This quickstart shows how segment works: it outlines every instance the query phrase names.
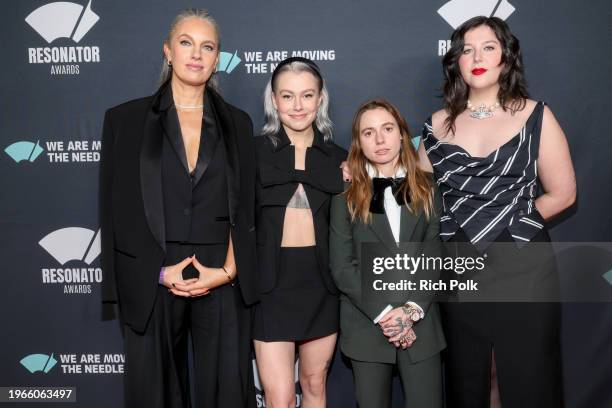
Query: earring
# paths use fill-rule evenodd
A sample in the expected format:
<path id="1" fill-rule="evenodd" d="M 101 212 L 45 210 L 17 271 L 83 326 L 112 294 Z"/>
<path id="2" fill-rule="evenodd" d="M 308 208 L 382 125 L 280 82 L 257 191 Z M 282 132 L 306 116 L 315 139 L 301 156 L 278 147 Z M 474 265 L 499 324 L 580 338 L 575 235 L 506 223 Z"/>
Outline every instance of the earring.
<path id="1" fill-rule="evenodd" d="M 169 60 L 168 59 L 167 64 L 170 68 L 172 65 L 171 61 Z"/>

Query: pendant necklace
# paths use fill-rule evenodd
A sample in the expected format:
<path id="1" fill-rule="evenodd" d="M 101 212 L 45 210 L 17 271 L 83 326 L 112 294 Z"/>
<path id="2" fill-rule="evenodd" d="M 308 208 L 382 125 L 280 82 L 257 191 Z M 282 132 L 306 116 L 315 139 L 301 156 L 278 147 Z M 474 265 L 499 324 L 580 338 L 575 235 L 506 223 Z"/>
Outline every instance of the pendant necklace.
<path id="1" fill-rule="evenodd" d="M 470 117 L 481 120 L 489 118 L 493 116 L 495 111 L 500 107 L 500 103 L 498 101 L 494 104 L 490 106 L 487 106 L 483 103 L 475 107 L 468 98 L 467 104 L 467 108 L 471 111 L 469 115 Z"/>

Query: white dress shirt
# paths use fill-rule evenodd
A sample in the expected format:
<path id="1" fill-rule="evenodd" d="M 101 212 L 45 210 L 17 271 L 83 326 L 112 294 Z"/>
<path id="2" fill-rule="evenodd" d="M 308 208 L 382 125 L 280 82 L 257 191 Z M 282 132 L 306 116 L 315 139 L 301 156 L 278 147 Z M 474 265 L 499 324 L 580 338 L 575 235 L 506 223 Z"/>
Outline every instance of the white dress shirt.
<path id="1" fill-rule="evenodd" d="M 393 194 L 391 186 L 384 189 L 384 208 L 396 245 L 399 245 L 401 221 L 401 206 L 397 204 L 397 202 Z M 384 175 L 380 175 L 377 169 L 369 163 L 366 164 L 366 169 L 370 178 L 379 177 L 384 177 Z M 373 321 L 376 325 L 389 311 L 393 309 L 393 305 L 387 305 Z M 419 305 L 409 300 L 406 305 L 412 306 L 418 310 L 420 314 L 420 319 L 424 318 L 424 311 Z M 405 177 L 405 170 L 400 167 L 397 170 L 394 176 L 396 178 Z"/>

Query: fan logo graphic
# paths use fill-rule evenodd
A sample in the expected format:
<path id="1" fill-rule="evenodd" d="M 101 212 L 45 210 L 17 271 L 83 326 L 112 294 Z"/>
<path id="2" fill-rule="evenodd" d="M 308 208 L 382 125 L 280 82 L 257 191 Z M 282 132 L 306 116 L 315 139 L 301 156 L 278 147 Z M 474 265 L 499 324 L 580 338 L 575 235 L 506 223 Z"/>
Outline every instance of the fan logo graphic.
<path id="1" fill-rule="evenodd" d="M 458 28 L 463 23 L 471 18 L 478 16 L 482 16 L 497 17 L 501 19 L 506 20 L 515 10 L 514 6 L 505 0 L 450 0 L 437 10 L 438 14 L 454 29 Z M 438 55 L 443 56 L 450 48 L 450 40 L 440 40 L 438 44 Z"/>
<path id="2" fill-rule="evenodd" d="M 5 153 L 11 157 L 14 161 L 18 163 L 24 161 L 32 162 L 36 160 L 40 154 L 44 152 L 44 149 L 39 145 L 39 141 L 34 143 L 27 141 L 19 141 L 21 142 L 16 142 L 10 145 L 4 149 Z"/>
<path id="3" fill-rule="evenodd" d="M 48 141 L 44 142 L 45 150 L 41 145 L 40 139 L 35 143 L 28 141 L 22 141 L 16 142 L 8 146 L 4 149 L 5 153 L 18 163 L 26 161 L 31 162 L 35 161 L 46 150 L 45 156 L 49 163 L 95 163 L 100 161 L 101 140 L 89 140 L 53 141 Z"/>
<path id="4" fill-rule="evenodd" d="M 239 65 L 242 60 L 237 56 L 237 50 L 233 53 L 223 52 L 220 53 L 219 61 L 217 65 L 217 72 L 225 72 L 229 74 Z"/>
<path id="5" fill-rule="evenodd" d="M 49 356 L 44 354 L 31 354 L 20 360 L 21 365 L 27 369 L 31 373 L 42 372 L 46 374 L 57 364 L 57 360 L 53 357 L 53 353 Z"/>
<path id="6" fill-rule="evenodd" d="M 41 268 L 42 284 L 64 284 L 64 294 L 88 294 L 92 293 L 91 283 L 102 283 L 103 277 L 101 268 L 91 266 L 101 253 L 100 230 L 95 231 L 80 227 L 67 227 L 49 233 L 39 241 L 39 245 L 44 249 L 62 266 L 69 263 L 79 265 L 80 267 L 52 268 Z M 84 262 L 88 267 L 83 267 Z"/>
<path id="7" fill-rule="evenodd" d="M 265 396 L 263 392 L 263 387 L 260 381 L 256 360 L 252 358 L 252 363 L 254 379 L 254 383 L 256 390 L 256 399 L 258 408 L 265 407 Z M 301 406 L 302 394 L 299 385 L 299 358 L 295 361 L 294 375 L 294 379 L 296 390 L 296 403 L 295 407 L 300 408 Z"/>
<path id="8" fill-rule="evenodd" d="M 25 18 L 25 22 L 32 28 L 49 44 L 59 39 L 69 39 L 78 44 L 100 18 L 91 8 L 91 0 L 85 6 L 70 2 L 53 2 L 42 6 L 33 11 Z M 80 63 L 100 63 L 100 50 L 98 46 L 88 46 L 36 47 L 28 48 L 29 64 L 52 64 L 50 68 L 50 75 L 78 75 L 80 71 Z"/>
<path id="9" fill-rule="evenodd" d="M 612 284 L 612 270 L 610 270 L 608 271 L 601 276 L 604 278 L 611 286 Z"/>
<path id="10" fill-rule="evenodd" d="M 28 15 L 25 20 L 34 29 L 49 43 L 59 38 L 72 38 L 77 44 L 93 26 L 99 20 L 99 16 L 91 10 L 91 0 L 85 8 L 78 4 L 66 2 L 55 2 L 40 7 Z"/>

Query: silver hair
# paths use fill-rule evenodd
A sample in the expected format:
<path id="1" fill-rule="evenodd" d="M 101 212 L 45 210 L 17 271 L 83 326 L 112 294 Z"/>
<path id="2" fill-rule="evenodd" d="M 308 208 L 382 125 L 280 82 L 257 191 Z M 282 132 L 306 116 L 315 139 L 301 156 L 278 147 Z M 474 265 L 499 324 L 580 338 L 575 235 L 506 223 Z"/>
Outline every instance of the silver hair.
<path id="1" fill-rule="evenodd" d="M 319 83 L 319 89 L 321 96 L 321 102 L 317 110 L 315 124 L 318 130 L 322 133 L 325 142 L 332 141 L 332 130 L 333 124 L 328 114 L 329 102 L 329 95 L 324 81 L 320 78 L 320 74 L 314 71 L 312 67 L 305 63 L 297 61 L 281 66 L 275 76 L 276 81 L 282 72 L 291 71 L 296 73 L 307 72 L 311 73 Z M 273 104 L 273 100 L 275 89 L 277 84 L 272 82 L 272 78 L 270 78 L 264 92 L 264 106 L 265 122 L 262 131 L 262 135 L 267 136 L 275 147 L 280 142 L 276 134 L 280 131 L 281 123 L 278 113 Z"/>
<path id="2" fill-rule="evenodd" d="M 218 51 L 220 51 L 221 45 L 221 36 L 218 24 L 206 9 L 189 8 L 181 11 L 173 20 L 167 36 L 163 43 L 169 46 L 172 37 L 178 24 L 184 20 L 190 18 L 198 18 L 211 24 L 216 32 L 218 44 Z M 162 53 L 162 66 L 158 82 L 158 86 L 160 87 L 168 81 L 172 75 L 172 68 L 168 63 L 168 61 L 164 53 Z M 207 85 L 218 91 L 218 80 L 216 76 L 216 68 L 215 70 L 207 82 Z"/>

